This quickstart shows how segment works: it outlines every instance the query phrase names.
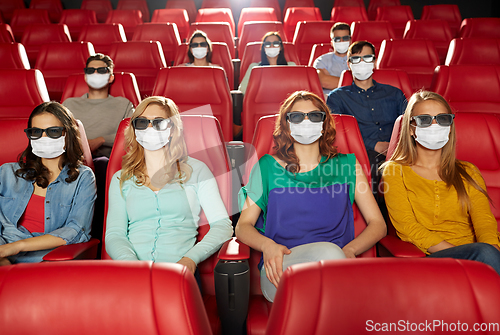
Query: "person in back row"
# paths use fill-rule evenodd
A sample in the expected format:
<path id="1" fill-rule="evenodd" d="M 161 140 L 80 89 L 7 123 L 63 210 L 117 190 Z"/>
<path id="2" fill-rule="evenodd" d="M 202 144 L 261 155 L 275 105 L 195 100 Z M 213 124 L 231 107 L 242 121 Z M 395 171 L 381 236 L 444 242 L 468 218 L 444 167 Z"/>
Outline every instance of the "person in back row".
<path id="1" fill-rule="evenodd" d="M 256 66 L 279 65 L 297 65 L 293 62 L 287 62 L 285 55 L 283 43 L 281 38 L 278 32 L 269 32 L 264 35 L 262 42 L 261 51 L 261 61 L 258 63 L 251 63 L 246 72 L 245 75 L 240 84 L 239 89 L 243 94 L 245 94 L 248 83 L 252 69 Z"/>
<path id="2" fill-rule="evenodd" d="M 325 97 L 334 89 L 337 88 L 342 71 L 348 70 L 347 61 L 347 52 L 351 42 L 350 28 L 348 24 L 343 22 L 337 22 L 332 26 L 330 34 L 332 47 L 334 51 L 319 56 L 313 63 L 313 67 L 316 68 L 318 73 Z"/>
<path id="3" fill-rule="evenodd" d="M 384 162 L 395 120 L 403 113 L 407 105 L 407 101 L 402 91 L 398 88 L 389 85 L 378 83 L 373 80 L 374 63 L 376 59 L 374 45 L 367 41 L 357 41 L 350 46 L 348 52 L 348 66 L 352 73 L 353 79 L 352 85 L 340 87 L 334 90 L 328 95 L 327 104 L 332 113 L 352 115 L 356 118 L 367 152 L 371 167 L 372 181 L 372 187 L 376 194 L 380 175 L 378 168 Z"/>
<path id="4" fill-rule="evenodd" d="M 212 44 L 210 40 L 204 31 L 196 30 L 192 35 L 189 41 L 189 43 L 187 55 L 189 59 L 189 63 L 182 64 L 185 66 L 219 66 L 211 63 L 212 59 Z"/>

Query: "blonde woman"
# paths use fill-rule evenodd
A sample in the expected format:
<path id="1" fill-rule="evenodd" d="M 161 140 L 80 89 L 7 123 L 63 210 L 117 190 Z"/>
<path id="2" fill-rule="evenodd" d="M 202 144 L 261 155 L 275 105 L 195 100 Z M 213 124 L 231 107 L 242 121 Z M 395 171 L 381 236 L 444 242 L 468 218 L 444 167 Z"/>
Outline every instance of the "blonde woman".
<path id="1" fill-rule="evenodd" d="M 483 262 L 490 265 L 500 274 L 500 245 L 496 220 L 491 211 L 485 184 L 480 172 L 473 164 L 455 159 L 456 137 L 452 110 L 444 98 L 434 92 L 422 91 L 414 94 L 410 99 L 402 121 L 401 135 L 396 149 L 389 162 L 385 164 L 383 174 L 385 198 L 390 218 L 401 239 L 413 243 L 430 257 L 469 259 Z"/>
<path id="2" fill-rule="evenodd" d="M 114 175 L 110 184 L 106 236 L 106 251 L 115 260 L 151 260 L 155 262 L 175 262 L 186 265 L 194 274 L 198 263 L 209 257 L 227 240 L 232 236 L 232 227 L 227 212 L 221 199 L 215 178 L 204 163 L 188 156 L 183 136 L 182 124 L 178 109 L 174 102 L 166 97 L 147 97 L 139 104 L 131 118 L 130 126 L 125 130 L 125 144 L 128 151 L 123 158 L 122 169 Z M 200 242 L 196 243 L 199 215 L 202 208 L 210 224 L 210 230 Z"/>

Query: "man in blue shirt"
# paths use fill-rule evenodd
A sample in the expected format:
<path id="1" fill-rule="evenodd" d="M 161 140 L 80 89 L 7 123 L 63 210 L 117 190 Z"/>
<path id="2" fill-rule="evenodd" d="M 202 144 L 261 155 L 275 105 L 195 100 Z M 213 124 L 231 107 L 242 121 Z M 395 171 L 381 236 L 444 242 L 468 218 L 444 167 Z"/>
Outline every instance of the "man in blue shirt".
<path id="1" fill-rule="evenodd" d="M 375 61 L 375 47 L 368 41 L 357 41 L 350 46 L 347 55 L 347 62 L 353 76 L 353 83 L 349 86 L 340 87 L 332 91 L 327 98 L 327 104 L 332 113 L 353 115 L 357 119 L 359 127 L 371 165 L 372 177 L 372 184 L 376 192 L 378 176 L 377 172 L 379 164 L 385 161 L 385 155 L 387 151 L 394 123 L 397 117 L 405 112 L 407 102 L 403 93 L 399 88 L 375 82 L 372 78 Z"/>

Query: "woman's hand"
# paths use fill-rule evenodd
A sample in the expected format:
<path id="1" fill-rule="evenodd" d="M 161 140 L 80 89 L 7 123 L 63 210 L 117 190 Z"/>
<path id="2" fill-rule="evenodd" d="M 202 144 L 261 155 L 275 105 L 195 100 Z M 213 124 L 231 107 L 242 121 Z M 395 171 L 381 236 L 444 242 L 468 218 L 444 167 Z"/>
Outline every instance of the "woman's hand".
<path id="1" fill-rule="evenodd" d="M 345 246 L 342 250 L 344 253 L 347 259 L 348 258 L 356 258 L 355 252 L 350 248 L 347 246 Z"/>
<path id="2" fill-rule="evenodd" d="M 271 240 L 270 240 L 262 248 L 264 263 L 266 274 L 267 277 L 274 286 L 277 288 L 281 277 L 283 273 L 283 256 L 292 253 L 286 246 L 278 244 Z"/>
<path id="3" fill-rule="evenodd" d="M 0 245 L 0 259 L 10 256 L 16 255 L 22 251 L 22 243 L 18 242 L 12 242 L 14 243 L 3 244 L 5 245 Z"/>
<path id="4" fill-rule="evenodd" d="M 6 258 L 0 258 L 0 266 L 12 265 L 11 264 L 11 262 Z"/>
<path id="5" fill-rule="evenodd" d="M 187 257 L 182 257 L 177 263 L 185 266 L 194 274 L 196 270 L 196 264 L 194 261 Z"/>

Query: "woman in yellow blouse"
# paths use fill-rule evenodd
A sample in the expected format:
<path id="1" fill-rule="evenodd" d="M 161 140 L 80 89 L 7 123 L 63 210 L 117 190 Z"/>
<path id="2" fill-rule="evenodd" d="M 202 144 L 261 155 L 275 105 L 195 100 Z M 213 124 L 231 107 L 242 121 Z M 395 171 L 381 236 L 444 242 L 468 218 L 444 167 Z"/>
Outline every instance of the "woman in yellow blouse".
<path id="1" fill-rule="evenodd" d="M 421 91 L 414 94 L 410 99 L 402 121 L 401 135 L 396 149 L 389 162 L 384 164 L 383 179 L 385 198 L 390 218 L 400 238 L 414 244 L 430 257 L 441 257 L 476 260 L 490 265 L 500 274 L 500 245 L 496 219 L 491 212 L 486 186 L 479 170 L 473 164 L 455 159 L 456 134 L 453 122 L 454 116 L 448 103 L 438 94 L 426 91 Z"/>

